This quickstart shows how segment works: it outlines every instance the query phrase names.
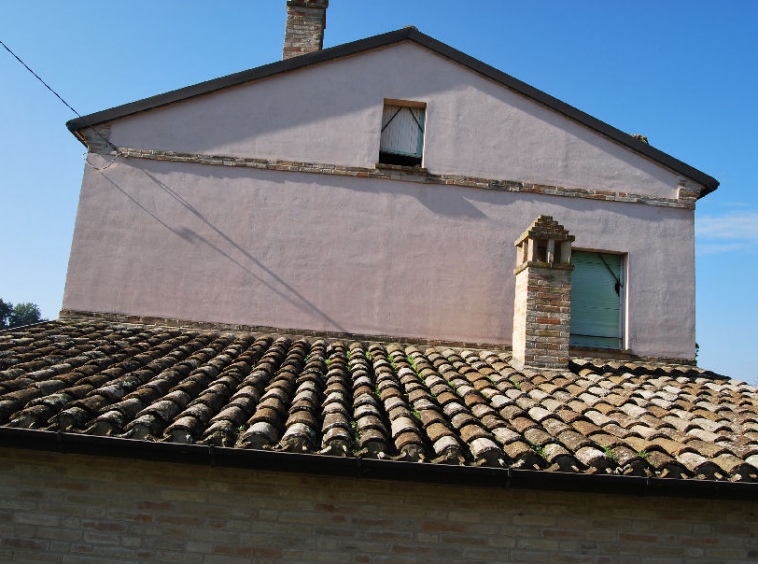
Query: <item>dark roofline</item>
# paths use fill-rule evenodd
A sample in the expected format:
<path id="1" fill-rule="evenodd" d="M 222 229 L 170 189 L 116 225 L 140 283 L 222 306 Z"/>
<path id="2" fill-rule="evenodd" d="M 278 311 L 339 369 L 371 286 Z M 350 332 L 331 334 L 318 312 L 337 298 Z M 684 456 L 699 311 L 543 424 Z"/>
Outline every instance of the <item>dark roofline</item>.
<path id="1" fill-rule="evenodd" d="M 465 466 L 293 453 L 275 451 L 218 447 L 196 444 L 167 443 L 31 429 L 0 427 L 0 447 L 25 449 L 73 454 L 139 459 L 154 462 L 168 462 L 353 478 L 448 484 L 465 484 L 486 487 L 546 490 L 648 496 L 758 500 L 758 483 L 642 477 L 610 474 L 588 474 L 505 468 Z"/>
<path id="2" fill-rule="evenodd" d="M 706 187 L 701 197 L 715 190 L 720 185 L 716 179 L 604 122 L 505 73 L 410 27 L 409 27 L 269 64 L 140 100 L 71 120 L 65 125 L 82 141 L 82 137 L 78 132 L 82 129 L 166 105 L 271 76 L 406 41 L 412 41 L 547 107 L 678 173 Z"/>

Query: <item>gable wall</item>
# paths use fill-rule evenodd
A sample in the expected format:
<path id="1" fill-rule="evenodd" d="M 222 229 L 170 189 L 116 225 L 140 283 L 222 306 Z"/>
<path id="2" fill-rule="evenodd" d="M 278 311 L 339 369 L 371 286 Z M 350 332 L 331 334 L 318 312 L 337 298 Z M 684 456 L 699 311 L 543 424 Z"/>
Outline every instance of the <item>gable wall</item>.
<path id="1" fill-rule="evenodd" d="M 758 520 L 753 502 L 665 498 L 485 488 L 326 477 L 140 461 L 1 448 L 0 453 L 0 558 L 4 562 L 184 562 L 190 564 L 261 562 L 415 563 L 424 561 L 559 562 L 624 564 L 675 562 L 746 562 L 758 559 Z"/>
<path id="2" fill-rule="evenodd" d="M 114 122 L 111 139 L 117 146 L 195 153 L 372 167 L 378 160 L 383 99 L 389 98 L 427 102 L 424 166 L 436 174 L 454 174 L 676 198 L 678 176 L 623 147 L 491 81 L 409 42 L 265 79 Z"/>
<path id="3" fill-rule="evenodd" d="M 112 122 L 110 137 L 116 146 L 191 154 L 320 163 L 366 167 L 350 175 L 315 174 L 247 168 L 121 158 L 101 172 L 86 167 L 63 304 L 64 309 L 297 329 L 433 339 L 510 346 L 512 333 L 515 253 L 513 242 L 538 214 L 551 214 L 576 237 L 575 248 L 626 253 L 625 347 L 640 355 L 693 360 L 695 355 L 694 298 L 694 219 L 692 209 L 676 206 L 678 176 L 559 115 L 414 44 L 406 43 L 289 73 Z M 378 158 L 383 98 L 410 99 L 427 103 L 424 165 L 434 175 L 449 175 L 436 184 L 367 178 Z M 532 183 L 606 191 L 588 198 L 480 189 L 444 183 L 464 175 Z M 645 194 L 655 206 L 604 200 L 636 200 L 626 194 Z"/>
<path id="4" fill-rule="evenodd" d="M 408 182 L 120 158 L 105 171 L 85 170 L 64 298 L 63 309 L 298 329 L 421 338 L 470 343 L 511 344 L 514 295 L 515 240 L 538 214 L 550 214 L 576 236 L 575 247 L 628 253 L 628 347 L 640 355 L 694 359 L 694 265 L 692 210 Z"/>

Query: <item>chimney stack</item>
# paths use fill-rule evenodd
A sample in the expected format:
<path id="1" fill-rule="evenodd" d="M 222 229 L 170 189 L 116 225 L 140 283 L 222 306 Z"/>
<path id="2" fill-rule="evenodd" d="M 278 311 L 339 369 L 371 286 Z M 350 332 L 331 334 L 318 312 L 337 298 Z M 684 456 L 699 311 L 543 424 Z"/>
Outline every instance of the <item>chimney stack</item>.
<path id="1" fill-rule="evenodd" d="M 287 12 L 286 29 L 283 53 L 283 60 L 304 54 L 322 50 L 324 32 L 326 25 L 326 10 L 328 6 L 328 0 L 286 0 Z"/>
<path id="2" fill-rule="evenodd" d="M 571 283 L 573 267 L 571 263 L 571 244 L 576 238 L 550 216 L 540 215 L 515 243 L 517 251 L 516 283 L 512 350 L 513 354 L 511 364 L 519 370 L 524 368 L 549 369 L 566 369 L 569 361 L 569 346 L 571 311 Z"/>

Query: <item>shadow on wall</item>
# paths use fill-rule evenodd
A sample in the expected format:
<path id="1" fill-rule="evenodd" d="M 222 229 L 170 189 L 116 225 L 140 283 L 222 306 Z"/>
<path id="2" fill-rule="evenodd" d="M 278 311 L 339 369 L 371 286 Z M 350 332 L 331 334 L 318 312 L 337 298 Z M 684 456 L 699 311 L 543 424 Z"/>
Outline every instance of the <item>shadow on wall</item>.
<path id="1" fill-rule="evenodd" d="M 317 144 L 351 137 L 353 144 L 336 164 L 364 164 L 378 158 L 382 98 L 396 98 L 433 102 L 428 120 L 436 124 L 438 135 L 428 138 L 424 160 L 432 172 L 453 162 L 465 164 L 466 174 L 501 177 L 504 173 L 497 157 L 517 154 L 532 161 L 518 177 L 502 179 L 564 185 L 566 171 L 572 171 L 576 187 L 596 187 L 596 182 L 578 182 L 595 178 L 598 160 L 613 164 L 611 171 L 627 165 L 664 184 L 670 183 L 673 175 L 667 169 L 549 108 L 496 82 L 510 80 L 509 75 L 493 68 L 487 70 L 495 80 L 457 65 L 416 44 L 404 43 L 375 51 L 270 76 L 124 118 L 113 129 L 111 141 L 120 146 L 168 149 L 186 153 L 225 154 L 255 158 L 290 158 L 294 160 L 309 160 L 292 152 L 294 140 Z M 579 149 L 590 146 L 594 149 L 588 153 Z"/>
<path id="2" fill-rule="evenodd" d="M 250 275 L 286 301 L 302 311 L 320 318 L 339 331 L 347 331 L 340 323 L 328 315 L 279 276 L 222 231 L 210 222 L 193 206 L 174 190 L 149 172 L 142 170 L 150 181 L 217 234 L 232 248 L 228 251 L 186 226 L 172 227 L 123 189 L 106 174 L 101 172 L 103 177 L 117 190 L 149 216 L 169 231 L 193 245 L 204 245 L 220 255 Z M 230 254 L 233 249 L 240 253 L 253 265 L 268 276 L 269 280 L 254 271 L 248 266 Z"/>

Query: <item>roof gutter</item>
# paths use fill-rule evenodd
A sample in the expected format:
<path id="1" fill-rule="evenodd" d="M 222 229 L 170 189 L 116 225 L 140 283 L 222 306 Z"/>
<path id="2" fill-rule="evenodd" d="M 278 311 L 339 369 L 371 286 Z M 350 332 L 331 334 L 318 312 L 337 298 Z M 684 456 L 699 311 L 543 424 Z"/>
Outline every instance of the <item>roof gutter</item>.
<path id="1" fill-rule="evenodd" d="M 587 474 L 528 470 L 518 469 L 463 466 L 343 457 L 209 446 L 205 445 L 156 442 L 29 429 L 0 427 L 0 446 L 5 447 L 75 454 L 129 458 L 153 461 L 240 468 L 353 478 L 448 484 L 467 484 L 485 487 L 546 490 L 648 496 L 758 500 L 758 484 L 599 474 Z"/>

